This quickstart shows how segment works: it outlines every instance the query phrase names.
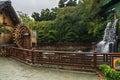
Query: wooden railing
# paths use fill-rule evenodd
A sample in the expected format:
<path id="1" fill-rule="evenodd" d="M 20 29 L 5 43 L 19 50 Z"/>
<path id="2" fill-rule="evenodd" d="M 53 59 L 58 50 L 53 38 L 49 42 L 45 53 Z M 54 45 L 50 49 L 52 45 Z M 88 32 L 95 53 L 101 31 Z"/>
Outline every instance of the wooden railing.
<path id="1" fill-rule="evenodd" d="M 36 47 L 43 50 L 47 50 L 60 51 L 69 51 L 82 50 L 87 50 L 91 48 L 92 47 L 92 43 L 79 43 L 75 42 L 77 43 L 73 42 L 51 42 L 53 43 L 47 42 L 38 42 Z"/>
<path id="2" fill-rule="evenodd" d="M 81 67 L 88 68 L 92 68 L 96 69 L 100 64 L 107 64 L 111 66 L 112 68 L 113 64 L 113 59 L 116 57 L 120 57 L 120 53 L 104 53 L 88 52 L 70 52 L 56 51 L 52 51 L 36 50 L 32 50 L 20 48 L 12 47 L 5 47 L 4 49 L 7 56 L 10 56 L 23 61 L 28 63 L 35 64 L 48 64 L 53 65 L 66 66 Z"/>
<path id="3" fill-rule="evenodd" d="M 47 46 L 58 46 L 56 47 L 61 46 L 59 47 L 66 46 L 78 46 L 91 47 L 92 43 L 88 43 L 86 42 L 87 43 L 82 43 L 70 42 L 52 42 L 54 43 L 48 42 L 38 42 L 37 44 L 38 48 L 40 45 L 40 47 L 44 46 L 42 47 Z"/>

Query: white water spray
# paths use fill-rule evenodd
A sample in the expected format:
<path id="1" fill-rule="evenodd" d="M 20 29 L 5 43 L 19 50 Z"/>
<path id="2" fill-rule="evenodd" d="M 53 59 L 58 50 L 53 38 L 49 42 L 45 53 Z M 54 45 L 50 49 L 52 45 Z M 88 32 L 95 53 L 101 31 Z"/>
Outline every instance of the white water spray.
<path id="1" fill-rule="evenodd" d="M 104 33 L 103 40 L 98 43 L 97 46 L 97 52 L 115 52 L 116 45 L 117 41 L 116 43 L 117 38 L 117 34 L 116 33 L 118 25 L 118 19 L 116 19 L 112 25 L 112 22 L 108 22 L 108 23 L 105 29 Z"/>

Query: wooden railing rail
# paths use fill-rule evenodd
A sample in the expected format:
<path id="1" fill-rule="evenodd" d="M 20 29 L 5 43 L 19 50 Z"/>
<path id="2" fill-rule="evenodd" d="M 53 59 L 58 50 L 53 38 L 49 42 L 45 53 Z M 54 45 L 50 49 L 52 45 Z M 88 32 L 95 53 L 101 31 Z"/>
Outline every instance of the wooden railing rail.
<path id="1" fill-rule="evenodd" d="M 86 43 L 88 42 L 84 43 L 71 42 L 55 42 L 51 43 L 47 42 L 38 42 L 37 44 L 38 48 L 40 46 L 84 46 L 91 47 L 92 43 Z"/>
<path id="2" fill-rule="evenodd" d="M 90 68 L 94 68 L 94 69 L 98 67 L 101 64 L 107 64 L 111 66 L 113 66 L 113 59 L 116 57 L 120 57 L 120 53 L 104 53 L 88 52 L 70 52 L 58 51 L 54 51 L 38 50 L 32 50 L 20 48 L 12 47 L 5 47 L 5 49 L 6 55 L 16 58 L 28 63 L 35 64 L 48 64 L 52 65 L 67 66 L 79 67 Z"/>

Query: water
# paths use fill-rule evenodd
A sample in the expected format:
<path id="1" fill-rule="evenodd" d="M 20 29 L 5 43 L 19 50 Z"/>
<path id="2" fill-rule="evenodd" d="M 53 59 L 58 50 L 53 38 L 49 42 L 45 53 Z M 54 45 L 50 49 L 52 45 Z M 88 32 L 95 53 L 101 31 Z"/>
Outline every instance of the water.
<path id="1" fill-rule="evenodd" d="M 113 23 L 112 25 L 112 22 L 108 22 L 106 27 L 104 31 L 104 33 L 103 40 L 98 43 L 97 46 L 97 50 L 96 48 L 97 52 L 116 52 L 117 48 L 117 37 L 118 23 L 118 19 L 116 19 Z"/>

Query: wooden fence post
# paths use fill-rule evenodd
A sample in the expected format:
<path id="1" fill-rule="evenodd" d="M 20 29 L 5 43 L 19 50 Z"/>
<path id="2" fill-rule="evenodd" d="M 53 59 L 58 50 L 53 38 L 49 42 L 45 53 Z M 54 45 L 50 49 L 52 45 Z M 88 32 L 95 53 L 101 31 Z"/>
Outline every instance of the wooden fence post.
<path id="1" fill-rule="evenodd" d="M 30 51 L 31 55 L 31 63 L 34 64 L 34 55 L 32 50 Z"/>
<path id="2" fill-rule="evenodd" d="M 97 57 L 96 59 L 97 55 L 96 57 L 96 52 L 94 52 L 94 67 L 96 70 L 97 64 Z"/>

